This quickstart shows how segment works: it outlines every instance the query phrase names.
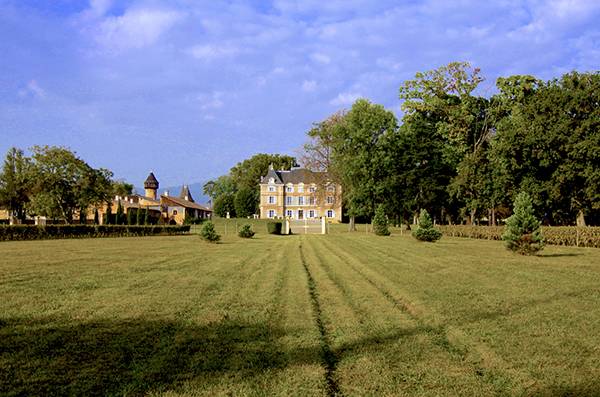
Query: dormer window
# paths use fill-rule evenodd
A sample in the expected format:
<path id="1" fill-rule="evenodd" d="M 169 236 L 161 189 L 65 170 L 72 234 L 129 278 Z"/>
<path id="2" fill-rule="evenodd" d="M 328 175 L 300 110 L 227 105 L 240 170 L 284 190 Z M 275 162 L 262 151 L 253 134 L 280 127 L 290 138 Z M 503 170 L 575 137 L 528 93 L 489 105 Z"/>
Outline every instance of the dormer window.
<path id="1" fill-rule="evenodd" d="M 294 189 L 293 190 L 293 185 L 289 184 L 291 185 L 287 185 L 286 188 L 286 192 L 291 193 L 293 193 Z"/>
<path id="2" fill-rule="evenodd" d="M 275 182 L 274 178 L 269 178 L 269 184 L 273 184 Z"/>
<path id="3" fill-rule="evenodd" d="M 303 193 L 304 191 L 304 185 L 305 184 L 301 183 L 298 186 L 298 192 Z"/>
<path id="4" fill-rule="evenodd" d="M 276 191 L 276 187 L 274 186 L 269 186 L 268 189 L 269 192 L 274 192 Z"/>

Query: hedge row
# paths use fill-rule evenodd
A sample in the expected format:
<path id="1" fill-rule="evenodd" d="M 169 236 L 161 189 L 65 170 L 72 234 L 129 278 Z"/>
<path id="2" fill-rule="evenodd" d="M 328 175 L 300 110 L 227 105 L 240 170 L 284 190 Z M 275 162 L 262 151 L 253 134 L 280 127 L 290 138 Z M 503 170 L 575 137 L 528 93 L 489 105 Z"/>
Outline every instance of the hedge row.
<path id="1" fill-rule="evenodd" d="M 112 237 L 138 236 L 161 235 L 173 235 L 186 233 L 190 231 L 190 225 L 177 226 L 159 225 L 49 225 L 42 226 L 26 225 L 0 225 L 0 241 L 52 239 L 73 238 Z"/>
<path id="2" fill-rule="evenodd" d="M 589 247 L 600 248 L 600 227 L 553 226 L 541 227 L 546 244 L 569 246 Z M 478 239 L 501 240 L 501 236 L 504 231 L 504 226 L 477 226 L 455 225 L 439 225 L 435 226 L 446 236 L 474 238 Z"/>

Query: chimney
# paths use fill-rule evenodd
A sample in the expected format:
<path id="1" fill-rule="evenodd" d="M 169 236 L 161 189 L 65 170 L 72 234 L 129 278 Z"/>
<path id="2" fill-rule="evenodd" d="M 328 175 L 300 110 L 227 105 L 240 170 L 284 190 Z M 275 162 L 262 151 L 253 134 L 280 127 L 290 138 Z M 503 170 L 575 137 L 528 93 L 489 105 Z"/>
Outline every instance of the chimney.
<path id="1" fill-rule="evenodd" d="M 167 197 L 169 197 L 169 191 L 167 190 L 166 189 L 163 195 Z"/>

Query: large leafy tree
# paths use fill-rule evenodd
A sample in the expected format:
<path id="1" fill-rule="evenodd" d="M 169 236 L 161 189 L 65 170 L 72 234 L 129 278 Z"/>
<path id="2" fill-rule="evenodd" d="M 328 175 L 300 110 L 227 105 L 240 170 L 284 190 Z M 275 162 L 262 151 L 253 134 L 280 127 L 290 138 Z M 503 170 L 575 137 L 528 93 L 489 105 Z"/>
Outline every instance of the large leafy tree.
<path id="1" fill-rule="evenodd" d="M 235 184 L 230 175 L 224 175 L 219 177 L 215 180 L 211 180 L 205 183 L 203 187 L 203 192 L 210 197 L 214 201 L 222 195 L 227 194 L 231 195 L 235 194 L 237 189 Z"/>
<path id="2" fill-rule="evenodd" d="M 256 194 L 255 189 L 251 189 L 246 187 L 244 187 L 236 192 L 234 199 L 235 213 L 237 217 L 244 218 L 249 217 L 255 214 L 256 206 Z"/>
<path id="3" fill-rule="evenodd" d="M 386 202 L 387 178 L 391 163 L 395 154 L 392 148 L 398 127 L 395 115 L 380 105 L 374 104 L 365 99 L 359 99 L 353 105 L 351 109 L 345 116 L 342 123 L 334 130 L 332 164 L 342 181 L 348 214 L 352 216 L 363 216 L 372 217 L 378 204 Z"/>
<path id="4" fill-rule="evenodd" d="M 26 215 L 25 206 L 29 199 L 29 195 L 31 187 L 31 164 L 28 158 L 24 156 L 23 150 L 12 147 L 7 153 L 0 174 L 0 206 L 8 210 L 11 216 L 16 216 L 19 220 L 23 221 Z"/>
<path id="5" fill-rule="evenodd" d="M 534 83 L 521 79 L 508 87 L 513 90 L 505 94 L 500 83 L 501 95 L 517 98 L 497 126 L 497 136 L 493 144 L 495 159 L 503 173 L 504 189 L 509 197 L 515 197 L 518 191 L 527 191 L 531 196 L 534 207 L 539 214 L 543 214 L 547 223 L 566 224 L 576 222 L 580 225 L 585 225 L 585 216 L 600 210 L 600 112 L 600 73 L 578 73 L 574 72 L 546 83 Z M 526 87 L 520 87 L 518 83 L 522 83 Z"/>
<path id="6" fill-rule="evenodd" d="M 292 156 L 276 154 L 256 154 L 250 158 L 240 162 L 230 169 L 230 175 L 237 189 L 245 188 L 258 189 L 261 178 L 267 174 L 270 164 L 274 169 L 281 170 L 288 170 L 296 165 L 296 159 Z"/>
<path id="7" fill-rule="evenodd" d="M 106 201 L 110 195 L 112 187 L 110 180 L 111 171 L 101 169 L 97 170 L 92 168 L 74 153 L 64 147 L 36 146 L 32 149 L 32 173 L 34 182 L 30 202 L 28 206 L 32 213 L 66 221 L 68 223 L 72 222 L 74 213 L 78 211 L 85 211 L 92 205 L 97 205 Z"/>

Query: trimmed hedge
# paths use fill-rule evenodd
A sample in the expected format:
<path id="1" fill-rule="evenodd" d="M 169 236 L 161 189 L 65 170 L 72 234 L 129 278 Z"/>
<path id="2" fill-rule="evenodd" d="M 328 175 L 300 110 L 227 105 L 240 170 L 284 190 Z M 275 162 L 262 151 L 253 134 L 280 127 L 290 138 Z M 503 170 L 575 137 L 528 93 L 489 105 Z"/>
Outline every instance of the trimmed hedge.
<path id="1" fill-rule="evenodd" d="M 273 234 L 280 235 L 282 231 L 282 222 L 268 222 L 267 225 L 267 230 L 269 234 Z"/>
<path id="2" fill-rule="evenodd" d="M 546 244 L 556 245 L 585 247 L 600 248 L 600 227 L 553 226 L 542 226 L 542 233 Z M 494 240 L 500 240 L 505 228 L 504 226 L 478 226 L 456 225 L 435 225 L 445 236 L 460 237 Z"/>
<path id="3" fill-rule="evenodd" d="M 155 225 L 78 225 L 74 224 L 72 225 L 47 225 L 43 226 L 27 225 L 11 225 L 13 226 L 0 225 L 0 241 L 34 240 L 47 239 L 80 238 L 111 237 L 146 236 L 155 235 L 174 235 L 187 233 L 191 230 L 189 225 L 177 226 Z"/>

